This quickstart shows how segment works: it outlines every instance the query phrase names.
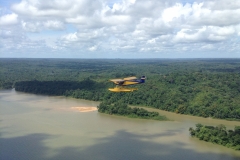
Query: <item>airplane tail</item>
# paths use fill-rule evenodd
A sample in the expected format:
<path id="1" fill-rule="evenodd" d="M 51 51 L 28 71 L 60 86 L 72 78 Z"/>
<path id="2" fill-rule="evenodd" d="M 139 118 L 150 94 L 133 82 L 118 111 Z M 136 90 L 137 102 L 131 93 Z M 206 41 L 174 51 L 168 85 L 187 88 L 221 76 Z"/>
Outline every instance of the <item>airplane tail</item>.
<path id="1" fill-rule="evenodd" d="M 145 83 L 146 76 L 142 76 L 141 79 L 141 83 Z"/>

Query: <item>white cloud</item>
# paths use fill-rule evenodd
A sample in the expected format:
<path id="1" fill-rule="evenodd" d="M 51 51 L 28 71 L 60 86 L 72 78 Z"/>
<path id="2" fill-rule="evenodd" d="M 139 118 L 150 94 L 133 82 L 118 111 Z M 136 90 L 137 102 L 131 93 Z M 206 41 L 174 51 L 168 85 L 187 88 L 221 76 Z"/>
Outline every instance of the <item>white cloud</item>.
<path id="1" fill-rule="evenodd" d="M 0 37 L 4 38 L 8 38 L 13 36 L 12 31 L 6 30 L 0 30 Z"/>
<path id="2" fill-rule="evenodd" d="M 211 26 L 207 27 L 205 26 L 198 29 L 183 29 L 178 32 L 174 38 L 174 41 L 179 42 L 204 42 L 211 41 L 216 42 L 226 40 L 227 38 L 235 33 L 235 31 L 233 27 L 217 27 Z"/>
<path id="3" fill-rule="evenodd" d="M 126 15 L 114 15 L 110 16 L 102 17 L 102 22 L 106 24 L 112 25 L 125 24 L 132 22 L 131 21 L 131 20 L 130 16 Z"/>
<path id="4" fill-rule="evenodd" d="M 225 0 L 207 0 L 209 1 L 205 1 L 204 6 L 204 7 L 214 10 L 235 10 L 240 8 L 240 1 L 236 0 L 227 1 Z"/>
<path id="5" fill-rule="evenodd" d="M 182 3 L 178 0 L 153 0 L 149 1 L 143 0 L 118 0 L 114 1 L 104 0 L 96 0 L 92 1 L 86 0 L 53 0 L 49 1 L 29 0 L 24 0 L 15 4 L 10 8 L 10 12 L 0 15 L 0 26 L 12 26 L 0 32 L 0 39 L 4 46 L 19 46 L 26 49 L 32 47 L 30 41 L 42 40 L 41 50 L 51 51 L 49 47 L 56 51 L 59 50 L 68 52 L 81 51 L 99 51 L 109 52 L 114 51 L 114 53 L 126 51 L 130 53 L 143 52 L 158 52 L 160 57 L 162 53 L 166 53 L 185 52 L 189 54 L 191 53 L 186 51 L 212 51 L 217 48 L 226 52 L 237 52 L 240 46 L 231 44 L 238 44 L 238 40 L 240 35 L 240 1 L 236 0 L 227 1 L 225 0 L 201 0 L 191 3 Z M 22 38 L 14 34 L 18 34 L 28 38 Z M 8 38 L 8 43 L 2 40 Z M 25 40 L 29 45 L 23 45 Z M 51 41 L 51 45 L 45 43 Z M 230 44 L 225 42 L 231 41 Z M 10 43 L 17 43 L 13 45 Z"/>
<path id="6" fill-rule="evenodd" d="M 156 39 L 154 38 L 149 40 L 148 39 L 147 44 L 155 44 L 156 43 Z"/>
<path id="7" fill-rule="evenodd" d="M 25 31 L 32 32 L 38 32 L 42 30 L 42 24 L 39 22 L 28 22 L 22 21 L 21 23 L 22 27 Z"/>
<path id="8" fill-rule="evenodd" d="M 211 50 L 215 49 L 214 45 L 212 44 L 206 44 L 208 45 L 203 45 L 201 48 L 201 49 L 206 50 Z"/>
<path id="9" fill-rule="evenodd" d="M 14 13 L 10 13 L 12 14 L 7 14 L 0 17 L 0 26 L 9 25 L 13 25 L 18 23 L 18 15 Z"/>
<path id="10" fill-rule="evenodd" d="M 48 20 L 48 21 L 43 23 L 43 25 L 46 29 L 59 30 L 63 30 L 65 28 L 63 23 L 61 21 L 53 20 Z"/>
<path id="11" fill-rule="evenodd" d="M 73 33 L 71 33 L 62 37 L 62 39 L 66 42 L 75 42 L 79 40 L 78 35 L 77 37 L 77 32 Z"/>
<path id="12" fill-rule="evenodd" d="M 78 24 L 84 25 L 87 21 L 88 20 L 87 17 L 79 15 L 75 17 L 66 18 L 66 21 L 67 23 Z"/>
<path id="13" fill-rule="evenodd" d="M 93 51 L 97 50 L 97 46 L 93 46 L 89 48 L 89 51 Z"/>
<path id="14" fill-rule="evenodd" d="M 53 18 L 73 18 L 78 16 L 79 15 L 91 16 L 92 15 L 99 9 L 101 9 L 101 1 L 95 0 L 97 1 L 80 0 L 82 1 L 74 0 L 53 0 L 49 1 L 29 0 L 23 0 L 19 3 L 13 5 L 12 8 L 15 12 L 33 19 L 37 17 L 42 19 Z"/>
<path id="15" fill-rule="evenodd" d="M 189 16 L 192 11 L 192 8 L 190 4 L 186 4 L 184 7 L 183 4 L 177 3 L 175 3 L 177 4 L 173 6 L 165 9 L 162 14 L 162 20 L 167 23 L 175 20 L 173 19 L 176 18 L 185 17 Z"/>
<path id="16" fill-rule="evenodd" d="M 65 28 L 63 23 L 61 21 L 53 20 L 50 20 L 46 21 L 22 21 L 21 24 L 23 29 L 28 32 L 39 32 L 45 30 L 63 30 Z"/>

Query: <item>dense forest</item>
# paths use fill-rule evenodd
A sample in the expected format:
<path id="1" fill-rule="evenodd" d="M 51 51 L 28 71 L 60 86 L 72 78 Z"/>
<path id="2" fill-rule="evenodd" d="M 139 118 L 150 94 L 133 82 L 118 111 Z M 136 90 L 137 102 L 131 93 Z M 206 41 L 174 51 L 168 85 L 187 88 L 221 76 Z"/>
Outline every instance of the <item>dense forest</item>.
<path id="1" fill-rule="evenodd" d="M 195 130 L 192 128 L 189 129 L 191 136 L 197 137 L 199 139 L 205 141 L 210 142 L 221 145 L 238 150 L 240 150 L 240 126 L 236 126 L 234 130 L 226 130 L 226 127 L 223 125 L 219 125 L 215 127 L 213 126 L 205 126 L 201 124 L 196 124 L 196 128 Z"/>
<path id="2" fill-rule="evenodd" d="M 197 116 L 233 120 L 240 120 L 240 59 L 141 59 L 137 60 L 113 59 L 109 60 L 105 59 L 92 59 L 88 60 L 82 59 L 0 59 L 0 89 L 14 88 L 18 91 L 40 94 L 55 95 L 61 95 L 97 101 L 106 101 L 109 103 L 114 103 L 120 101 L 132 105 L 139 105 L 152 107 L 181 114 L 187 114 Z M 135 86 L 139 89 L 133 92 L 125 93 L 113 93 L 107 90 L 114 87 L 113 83 L 109 82 L 109 79 L 116 78 L 122 78 L 130 76 L 135 76 L 139 77 L 143 75 L 147 76 L 146 83 Z"/>

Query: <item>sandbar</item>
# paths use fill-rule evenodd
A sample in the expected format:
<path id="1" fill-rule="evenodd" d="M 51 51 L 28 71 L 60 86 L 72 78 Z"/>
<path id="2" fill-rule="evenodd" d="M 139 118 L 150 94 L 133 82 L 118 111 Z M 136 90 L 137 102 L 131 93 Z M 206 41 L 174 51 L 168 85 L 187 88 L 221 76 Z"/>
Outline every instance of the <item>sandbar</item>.
<path id="1" fill-rule="evenodd" d="M 97 107 L 71 107 L 71 109 L 81 112 L 87 112 L 96 111 L 97 109 Z"/>

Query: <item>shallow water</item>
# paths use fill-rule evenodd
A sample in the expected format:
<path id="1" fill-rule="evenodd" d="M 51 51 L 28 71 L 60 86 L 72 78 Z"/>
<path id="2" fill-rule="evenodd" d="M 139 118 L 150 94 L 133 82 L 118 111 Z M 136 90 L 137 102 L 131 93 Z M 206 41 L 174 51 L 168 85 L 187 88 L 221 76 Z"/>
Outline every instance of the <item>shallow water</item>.
<path id="1" fill-rule="evenodd" d="M 97 106 L 98 102 L 87 101 L 61 97 L 52 97 L 21 93 L 10 90 L 0 91 L 0 159 L 16 159 L 20 160 L 31 159 L 100 159 L 108 160 L 117 159 L 153 159 L 170 160 L 181 159 L 190 160 L 194 159 L 219 160 L 240 160 L 240 152 L 217 145 L 201 141 L 190 137 L 188 131 L 189 127 L 194 127 L 196 123 L 205 123 L 215 125 L 223 121 L 209 119 L 199 118 L 180 115 L 176 115 L 166 112 L 161 112 L 169 117 L 174 121 L 161 121 L 134 119 L 116 116 L 101 114 L 96 111 L 82 113 L 71 109 L 71 107 L 88 107 Z M 230 128 L 239 122 L 230 122 L 225 121 Z"/>

